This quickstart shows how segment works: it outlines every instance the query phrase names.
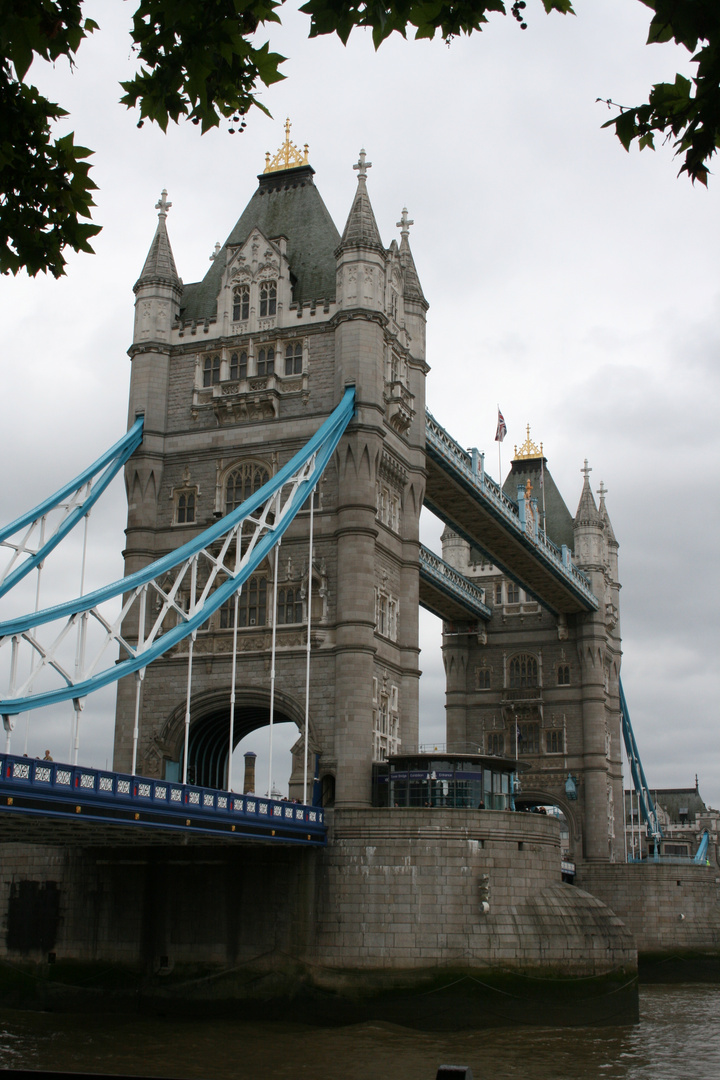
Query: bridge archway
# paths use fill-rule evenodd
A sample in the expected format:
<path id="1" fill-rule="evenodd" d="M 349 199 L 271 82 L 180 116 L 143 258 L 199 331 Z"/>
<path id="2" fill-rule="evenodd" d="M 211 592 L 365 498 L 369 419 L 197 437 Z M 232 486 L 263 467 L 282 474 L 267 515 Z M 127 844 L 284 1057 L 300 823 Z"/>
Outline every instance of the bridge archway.
<path id="1" fill-rule="evenodd" d="M 567 844 L 567 853 L 570 859 L 574 860 L 582 851 L 582 836 L 580 818 L 577 807 L 565 798 L 547 790 L 536 788 L 528 788 L 515 796 L 515 806 L 518 811 L 533 811 L 540 808 L 551 807 L 556 808 L 564 821 L 568 831 Z"/>
<path id="2" fill-rule="evenodd" d="M 227 784 L 230 724 L 230 707 L 228 690 L 207 693 L 192 701 L 188 745 L 188 781 L 197 785 L 223 789 Z M 233 734 L 233 750 L 250 733 L 268 726 L 270 718 L 270 691 L 249 688 L 237 690 Z M 166 761 L 183 772 L 185 728 L 185 706 L 178 706 L 166 724 L 161 739 L 166 751 Z M 275 691 L 273 721 L 275 725 L 294 723 L 301 740 L 304 733 L 304 712 L 291 695 Z M 309 738 L 311 753 L 317 748 L 311 720 Z M 242 783 L 242 774 L 233 774 L 233 787 L 237 790 Z"/>

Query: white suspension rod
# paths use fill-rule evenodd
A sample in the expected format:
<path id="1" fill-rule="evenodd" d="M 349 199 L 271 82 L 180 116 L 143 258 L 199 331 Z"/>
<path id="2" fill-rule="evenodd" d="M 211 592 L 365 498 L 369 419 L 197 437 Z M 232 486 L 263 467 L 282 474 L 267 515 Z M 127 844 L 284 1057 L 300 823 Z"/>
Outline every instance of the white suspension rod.
<path id="1" fill-rule="evenodd" d="M 272 797 L 273 734 L 274 714 L 275 679 L 276 641 L 277 609 L 278 561 L 279 556 L 280 540 L 275 546 L 273 593 L 272 626 L 271 667 L 270 698 L 269 737 L 268 782 L 268 797 Z"/>
<path id="2" fill-rule="evenodd" d="M 303 804 L 307 806 L 308 766 L 309 720 L 310 661 L 311 651 L 312 592 L 313 544 L 314 490 L 310 496 L 309 549 L 309 566 L 307 600 L 307 631 L 306 664 L 305 713 L 304 744 Z"/>

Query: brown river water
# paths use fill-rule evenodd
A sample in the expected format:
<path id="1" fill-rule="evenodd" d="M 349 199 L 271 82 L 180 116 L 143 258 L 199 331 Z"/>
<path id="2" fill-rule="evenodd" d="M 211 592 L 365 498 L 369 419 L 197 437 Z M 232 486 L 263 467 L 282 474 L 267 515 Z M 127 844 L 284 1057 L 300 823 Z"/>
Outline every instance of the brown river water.
<path id="1" fill-rule="evenodd" d="M 473 1080 L 639 1080 L 720 1080 L 720 985 L 686 984 L 669 986 L 647 985 L 640 988 L 640 1024 L 626 1027 L 578 1028 L 523 1027 L 455 1033 L 420 1032 L 377 1022 L 338 1028 L 222 1020 L 175 1021 L 165 1018 L 0 1011 L 0 1069 L 15 1068 L 226 1080 L 434 1080 L 439 1064 L 467 1065 L 472 1069 Z"/>

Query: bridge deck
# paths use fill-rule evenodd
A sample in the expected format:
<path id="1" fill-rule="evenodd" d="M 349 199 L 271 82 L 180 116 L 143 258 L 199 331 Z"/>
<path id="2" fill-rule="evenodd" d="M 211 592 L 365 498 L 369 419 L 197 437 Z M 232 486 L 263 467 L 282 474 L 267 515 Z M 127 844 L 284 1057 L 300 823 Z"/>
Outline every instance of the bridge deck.
<path id="1" fill-rule="evenodd" d="M 440 618 L 454 623 L 480 619 L 487 621 L 493 613 L 485 603 L 484 590 L 475 583 L 466 578 L 447 563 L 425 547 L 420 546 L 419 599 L 421 605 Z"/>
<path id="2" fill-rule="evenodd" d="M 52 819 L 54 823 L 52 834 L 45 828 L 41 841 L 57 840 L 55 823 L 72 824 L 72 833 L 83 843 L 102 842 L 108 831 L 121 830 L 125 837 L 142 829 L 154 834 L 153 839 L 171 841 L 178 835 L 189 838 L 222 840 L 226 842 L 247 841 L 322 846 L 327 843 L 323 809 L 254 795 L 243 795 L 177 783 L 13 756 L 0 754 L 0 836 L 10 840 L 38 834 L 34 821 Z M 81 840 L 79 828 L 84 825 Z"/>
<path id="3" fill-rule="evenodd" d="M 586 578 L 573 564 L 568 549 L 560 550 L 540 532 L 531 535 L 521 517 L 519 509 L 489 477 L 474 470 L 471 458 L 427 412 L 426 421 L 426 463 L 427 475 L 425 505 L 456 532 L 482 551 L 490 561 L 554 613 L 572 613 L 595 610 L 599 605 Z"/>

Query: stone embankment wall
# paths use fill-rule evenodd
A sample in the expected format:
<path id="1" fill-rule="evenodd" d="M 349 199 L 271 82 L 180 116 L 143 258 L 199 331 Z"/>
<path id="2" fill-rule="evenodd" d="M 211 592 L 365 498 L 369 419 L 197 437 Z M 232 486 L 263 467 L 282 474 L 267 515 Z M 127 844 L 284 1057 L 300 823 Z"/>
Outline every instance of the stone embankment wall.
<path id="1" fill-rule="evenodd" d="M 426 809 L 344 810 L 331 813 L 331 841 L 325 851 L 246 844 L 143 844 L 140 839 L 131 847 L 0 845 L 0 916 L 4 925 L 0 950 L 0 999 L 18 1001 L 17 971 L 24 970 L 23 999 L 55 1007 L 90 984 L 96 1002 L 101 988 L 126 999 L 217 1007 L 218 1003 L 242 1000 L 244 1013 L 282 1001 L 282 1016 L 352 1022 L 373 1017 L 423 1026 L 457 1027 L 535 1019 L 549 1023 L 633 1019 L 636 1007 L 636 954 L 633 941 L 618 918 L 598 899 L 561 882 L 557 822 L 539 815 Z"/>
<path id="2" fill-rule="evenodd" d="M 578 866 L 578 876 L 581 886 L 603 901 L 622 921 L 632 934 L 641 955 L 670 957 L 679 952 L 697 952 L 713 954 L 720 958 L 720 871 L 717 865 L 661 864 L 649 860 L 641 863 Z"/>

